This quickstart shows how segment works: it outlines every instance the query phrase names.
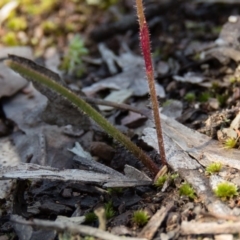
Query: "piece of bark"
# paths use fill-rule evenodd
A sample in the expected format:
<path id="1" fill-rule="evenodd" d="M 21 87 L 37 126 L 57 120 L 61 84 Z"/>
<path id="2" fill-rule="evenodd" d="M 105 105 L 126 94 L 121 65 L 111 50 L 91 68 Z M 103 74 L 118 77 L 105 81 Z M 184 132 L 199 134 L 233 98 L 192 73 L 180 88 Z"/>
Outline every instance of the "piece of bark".
<path id="1" fill-rule="evenodd" d="M 128 178 L 124 175 L 120 176 L 115 174 L 106 174 L 82 170 L 72 169 L 60 170 L 55 168 L 47 167 L 42 166 L 34 164 L 27 164 L 21 163 L 17 166 L 0 169 L 0 179 L 44 179 L 64 181 L 82 182 L 87 183 L 94 183 L 98 185 L 101 185 L 105 187 L 131 187 L 144 185 L 148 185 L 152 183 L 152 181 L 143 180 L 141 181 Z"/>

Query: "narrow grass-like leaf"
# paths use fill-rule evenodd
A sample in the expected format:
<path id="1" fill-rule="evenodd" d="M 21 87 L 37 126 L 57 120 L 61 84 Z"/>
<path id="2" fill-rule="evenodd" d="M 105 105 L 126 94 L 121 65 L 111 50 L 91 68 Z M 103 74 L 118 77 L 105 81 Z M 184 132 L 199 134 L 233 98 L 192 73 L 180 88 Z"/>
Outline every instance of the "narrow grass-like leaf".
<path id="1" fill-rule="evenodd" d="M 47 69 L 48 74 L 44 74 L 44 68 L 29 60 L 25 58 L 20 57 L 13 55 L 9 55 L 9 59 L 5 61 L 6 65 L 27 79 L 35 82 L 40 83 L 63 96 L 66 99 L 74 105 L 79 108 L 97 123 L 101 127 L 112 137 L 118 141 L 123 145 L 139 159 L 151 172 L 155 176 L 159 170 L 156 164 L 152 161 L 150 157 L 146 154 L 139 148 L 127 137 L 123 134 L 117 129 L 109 122 L 98 112 L 86 102 L 74 93 L 59 83 L 53 80 L 50 76 L 55 74 Z M 38 70 L 42 68 L 42 71 Z"/>

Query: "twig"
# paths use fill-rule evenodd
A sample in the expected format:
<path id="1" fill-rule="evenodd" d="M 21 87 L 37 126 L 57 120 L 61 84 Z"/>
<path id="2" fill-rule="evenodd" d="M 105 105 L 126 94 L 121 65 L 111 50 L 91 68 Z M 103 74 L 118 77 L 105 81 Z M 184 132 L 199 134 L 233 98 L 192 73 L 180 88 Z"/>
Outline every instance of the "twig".
<path id="1" fill-rule="evenodd" d="M 81 95 L 81 98 L 85 100 L 87 102 L 91 104 L 101 105 L 108 106 L 109 106 L 123 110 L 126 110 L 141 114 L 147 117 L 147 118 L 152 117 L 149 114 L 150 110 L 146 108 L 140 109 L 136 107 L 128 105 L 129 104 L 121 104 L 109 101 L 94 98 L 86 97 L 82 97 Z"/>
<path id="2" fill-rule="evenodd" d="M 42 220 L 34 219 L 32 221 L 28 221 L 20 219 L 18 215 L 14 215 L 10 217 L 12 222 L 40 228 L 46 229 L 50 229 L 60 231 L 68 231 L 73 234 L 81 234 L 86 236 L 88 235 L 96 237 L 101 239 L 108 240 L 148 240 L 145 238 L 140 238 L 120 237 L 99 229 L 87 226 L 72 224 L 74 223 L 69 223 L 57 221 L 53 222 L 53 221 Z"/>
<path id="3" fill-rule="evenodd" d="M 218 219 L 233 221 L 240 221 L 240 218 L 236 216 L 230 215 L 224 215 L 218 214 L 211 212 L 201 212 L 201 215 L 203 215 L 203 217 L 212 217 Z"/>
<path id="4" fill-rule="evenodd" d="M 199 222 L 189 222 L 183 221 L 181 227 L 181 234 L 185 235 L 196 234 L 215 234 L 230 233 L 234 234 L 235 233 L 239 233 L 240 227 L 240 221 L 238 222 L 226 222 L 222 223 L 210 222 L 205 223 Z"/>

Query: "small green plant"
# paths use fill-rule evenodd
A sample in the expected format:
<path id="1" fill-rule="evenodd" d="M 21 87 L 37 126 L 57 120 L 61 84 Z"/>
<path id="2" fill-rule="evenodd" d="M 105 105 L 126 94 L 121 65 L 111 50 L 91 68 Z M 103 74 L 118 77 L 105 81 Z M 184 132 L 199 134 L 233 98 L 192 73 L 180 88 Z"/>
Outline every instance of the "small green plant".
<path id="1" fill-rule="evenodd" d="M 218 162 L 214 163 L 212 163 L 208 165 L 206 169 L 206 173 L 211 175 L 212 174 L 220 172 L 222 168 L 222 164 Z"/>
<path id="2" fill-rule="evenodd" d="M 212 95 L 208 92 L 203 92 L 203 94 L 202 92 L 198 98 L 199 101 L 205 103 L 203 102 L 207 102 L 211 96 Z"/>
<path id="3" fill-rule="evenodd" d="M 88 212 L 90 213 L 86 213 L 85 216 L 85 223 L 89 224 L 94 222 L 98 219 L 95 213 L 93 212 Z"/>
<path id="4" fill-rule="evenodd" d="M 238 189 L 236 185 L 232 183 L 228 182 L 222 182 L 217 185 L 216 189 L 214 189 L 214 192 L 216 196 L 222 198 L 224 200 L 226 200 L 226 198 L 230 198 L 239 194 L 237 193 Z"/>
<path id="5" fill-rule="evenodd" d="M 154 182 L 154 185 L 159 188 L 162 188 L 164 184 L 167 180 L 170 182 L 174 181 L 179 175 L 176 173 L 172 173 L 174 174 L 164 174 L 156 179 Z"/>
<path id="6" fill-rule="evenodd" d="M 186 183 L 184 183 L 179 189 L 179 194 L 185 196 L 189 197 L 190 199 L 194 199 L 196 197 L 194 189 L 192 188 L 190 184 Z"/>
<path id="7" fill-rule="evenodd" d="M 53 32 L 55 33 L 59 26 L 54 22 L 53 22 L 49 20 L 45 20 L 47 21 L 43 21 L 41 24 L 42 30 L 43 28 L 44 33 L 48 34 L 49 33 L 53 33 Z"/>
<path id="8" fill-rule="evenodd" d="M 170 179 L 173 180 L 174 180 L 179 177 L 179 174 L 178 173 L 174 173 L 170 175 Z"/>
<path id="9" fill-rule="evenodd" d="M 73 37 L 73 38 L 70 42 L 67 53 L 66 54 L 64 57 L 61 65 L 60 68 L 66 71 L 70 75 L 74 75 L 78 77 L 79 77 L 83 74 L 84 70 L 84 66 L 81 58 L 86 55 L 88 54 L 88 50 L 85 46 L 83 39 L 79 36 L 81 35 L 77 35 Z"/>
<path id="10" fill-rule="evenodd" d="M 165 175 L 159 177 L 154 183 L 155 186 L 159 188 L 162 188 L 164 184 L 168 178 L 169 176 L 167 174 L 163 174 Z"/>
<path id="11" fill-rule="evenodd" d="M 3 43 L 8 46 L 16 46 L 20 43 L 19 42 L 17 38 L 17 36 L 15 32 L 8 32 L 3 36 L 2 41 Z"/>
<path id="12" fill-rule="evenodd" d="M 228 95 L 226 94 L 217 94 L 216 97 L 221 107 L 224 106 L 228 98 Z"/>
<path id="13" fill-rule="evenodd" d="M 58 1 L 56 0 L 22 0 L 23 10 L 25 12 L 28 14 L 33 15 L 38 15 L 50 12 L 56 5 Z"/>
<path id="14" fill-rule="evenodd" d="M 18 31 L 25 30 L 27 27 L 27 22 L 25 18 L 23 17 L 15 17 L 11 19 L 10 19 L 7 24 L 7 27 L 12 30 L 14 31 Z"/>
<path id="15" fill-rule="evenodd" d="M 110 201 L 104 205 L 105 211 L 105 215 L 107 220 L 111 218 L 115 215 L 115 211 L 114 211 L 112 202 Z"/>
<path id="16" fill-rule="evenodd" d="M 146 211 L 142 210 L 138 210 L 134 212 L 133 215 L 132 219 L 133 223 L 137 224 L 138 226 L 142 226 L 146 224 L 148 222 L 149 218 L 149 216 Z"/>
<path id="17" fill-rule="evenodd" d="M 238 140 L 238 138 L 228 137 L 224 142 L 224 148 L 227 149 L 231 149 L 235 147 L 236 147 Z"/>
<path id="18" fill-rule="evenodd" d="M 193 93 L 190 92 L 188 93 L 184 96 L 184 99 L 188 102 L 194 102 L 196 98 L 196 95 Z"/>

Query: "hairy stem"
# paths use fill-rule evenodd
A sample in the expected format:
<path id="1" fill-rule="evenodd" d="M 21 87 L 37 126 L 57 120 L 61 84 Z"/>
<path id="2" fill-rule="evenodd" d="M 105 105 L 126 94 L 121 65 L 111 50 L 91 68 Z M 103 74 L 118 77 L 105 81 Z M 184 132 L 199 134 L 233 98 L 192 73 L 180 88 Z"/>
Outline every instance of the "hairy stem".
<path id="1" fill-rule="evenodd" d="M 139 21 L 140 31 L 139 29 L 141 47 L 142 49 L 142 53 L 144 58 L 147 78 L 150 92 L 150 97 L 152 105 L 153 111 L 153 116 L 156 127 L 158 141 L 158 145 L 161 156 L 162 163 L 165 165 L 167 164 L 165 151 L 164 147 L 163 136 L 162 132 L 161 121 L 159 112 L 157 96 L 155 86 L 154 76 L 154 72 L 151 55 L 151 51 L 148 26 L 147 25 L 144 13 L 142 0 L 136 0 L 137 13 Z"/>

